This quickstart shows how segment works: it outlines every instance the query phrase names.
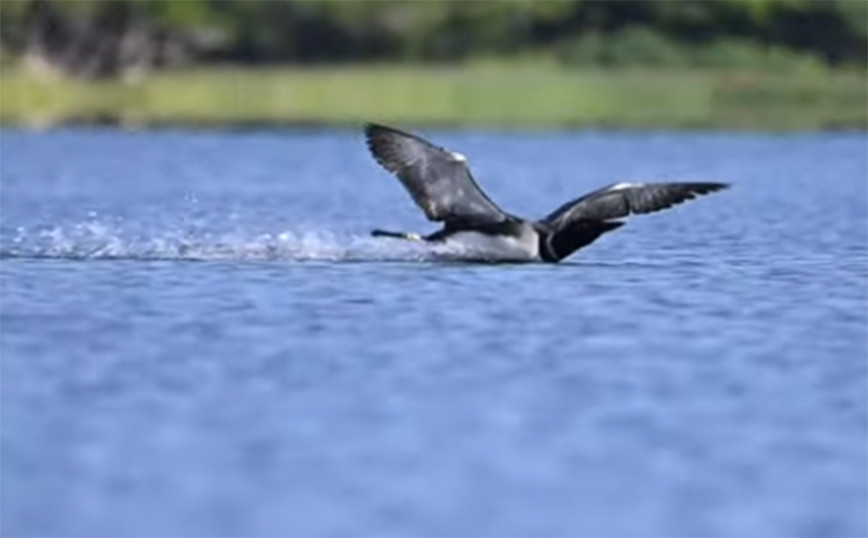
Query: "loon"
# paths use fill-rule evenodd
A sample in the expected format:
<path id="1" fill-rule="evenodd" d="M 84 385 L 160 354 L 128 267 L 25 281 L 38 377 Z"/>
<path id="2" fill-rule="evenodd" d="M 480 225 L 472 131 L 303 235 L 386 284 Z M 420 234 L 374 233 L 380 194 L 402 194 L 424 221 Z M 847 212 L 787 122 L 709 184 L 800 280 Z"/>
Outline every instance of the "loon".
<path id="1" fill-rule="evenodd" d="M 621 219 L 631 215 L 659 211 L 699 196 L 727 188 L 729 184 L 710 182 L 618 183 L 606 186 L 563 204 L 542 220 L 529 220 L 512 215 L 502 210 L 482 191 L 473 178 L 466 158 L 460 154 L 435 145 L 416 135 L 377 123 L 366 123 L 364 129 L 367 145 L 374 159 L 389 172 L 395 174 L 430 221 L 443 223 L 443 228 L 428 235 L 374 229 L 371 234 L 376 237 L 388 237 L 432 243 L 457 243 L 468 248 L 467 259 L 483 261 L 532 262 L 558 262 L 624 224 Z"/>

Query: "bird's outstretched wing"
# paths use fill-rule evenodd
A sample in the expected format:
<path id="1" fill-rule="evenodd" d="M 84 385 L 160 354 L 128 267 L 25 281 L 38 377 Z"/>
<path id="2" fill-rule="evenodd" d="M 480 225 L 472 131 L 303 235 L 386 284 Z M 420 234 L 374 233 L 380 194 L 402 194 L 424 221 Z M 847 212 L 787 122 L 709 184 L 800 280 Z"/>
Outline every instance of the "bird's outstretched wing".
<path id="1" fill-rule="evenodd" d="M 366 124 L 365 131 L 368 146 L 376 161 L 386 169 L 396 175 L 429 219 L 433 221 L 451 221 L 488 223 L 504 221 L 509 217 L 484 194 L 474 180 L 464 157 L 432 144 L 417 136 L 388 127 L 375 124 Z"/>
<path id="2" fill-rule="evenodd" d="M 608 220 L 626 217 L 632 214 L 642 214 L 662 210 L 704 194 L 727 188 L 729 184 L 708 182 L 691 182 L 687 183 L 618 183 L 607 186 L 564 204 L 546 217 L 545 221 L 556 229 L 578 219 L 601 220 Z"/>

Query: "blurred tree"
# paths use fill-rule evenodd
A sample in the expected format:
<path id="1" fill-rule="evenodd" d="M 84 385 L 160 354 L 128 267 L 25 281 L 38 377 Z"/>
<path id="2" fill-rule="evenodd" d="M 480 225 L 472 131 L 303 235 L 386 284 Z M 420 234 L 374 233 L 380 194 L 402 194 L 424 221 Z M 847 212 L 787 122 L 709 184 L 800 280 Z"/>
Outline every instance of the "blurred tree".
<path id="1" fill-rule="evenodd" d="M 868 57 L 868 2 L 861 0 L 671 0 L 654 2 L 637 0 L 497 0 L 468 2 L 404 0 L 387 1 L 271 0 L 111 0 L 8 0 L 0 3 L 0 41 L 5 52 L 74 77 L 111 77 L 184 62 L 303 63 L 366 61 L 458 61 L 478 55 L 512 56 L 528 51 L 572 50 L 561 58 L 577 63 L 681 65 L 697 46 L 707 46 L 717 51 L 740 51 L 726 61 L 743 59 L 747 50 L 790 50 L 834 64 L 847 62 L 865 64 Z M 738 45 L 728 48 L 720 44 L 728 40 Z"/>

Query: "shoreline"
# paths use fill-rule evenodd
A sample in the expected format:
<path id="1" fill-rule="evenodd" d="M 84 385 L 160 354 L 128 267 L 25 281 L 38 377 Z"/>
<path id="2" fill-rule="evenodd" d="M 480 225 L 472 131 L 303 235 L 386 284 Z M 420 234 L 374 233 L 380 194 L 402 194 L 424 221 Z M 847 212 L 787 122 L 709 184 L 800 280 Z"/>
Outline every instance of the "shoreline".
<path id="1" fill-rule="evenodd" d="M 137 83 L 73 81 L 37 78 L 15 67 L 0 70 L 0 126 L 40 129 L 75 126 L 108 126 L 133 129 L 187 128 L 206 129 L 354 128 L 369 120 L 417 128 L 557 130 L 802 131 L 868 131 L 868 78 L 864 71 L 826 69 L 821 71 L 775 73 L 739 70 L 707 71 L 685 70 L 570 70 L 530 66 L 487 68 L 483 67 L 381 66 L 244 68 L 223 66 L 157 73 Z"/>
<path id="2" fill-rule="evenodd" d="M 437 122 L 398 121 L 382 122 L 404 129 L 479 133 L 483 132 L 508 133 L 512 132 L 563 133 L 575 132 L 580 133 L 607 132 L 642 133 L 720 134 L 731 135 L 770 134 L 793 135 L 818 133 L 851 134 L 855 135 L 868 134 L 868 125 L 838 125 L 797 128 L 747 127 L 712 125 L 672 126 L 663 125 L 653 126 L 579 124 L 575 125 L 502 125 Z M 290 120 L 218 122 L 174 121 L 162 121 L 142 123 L 125 121 L 121 118 L 78 119 L 74 118 L 50 123 L 17 123 L 0 121 L 0 130 L 14 130 L 34 132 L 46 132 L 54 130 L 75 129 L 114 130 L 132 132 L 184 131 L 197 132 L 234 132 L 239 133 L 273 131 L 318 131 L 339 130 L 356 131 L 362 128 L 365 122 L 296 121 Z M 374 117 L 370 121 L 379 121 Z"/>

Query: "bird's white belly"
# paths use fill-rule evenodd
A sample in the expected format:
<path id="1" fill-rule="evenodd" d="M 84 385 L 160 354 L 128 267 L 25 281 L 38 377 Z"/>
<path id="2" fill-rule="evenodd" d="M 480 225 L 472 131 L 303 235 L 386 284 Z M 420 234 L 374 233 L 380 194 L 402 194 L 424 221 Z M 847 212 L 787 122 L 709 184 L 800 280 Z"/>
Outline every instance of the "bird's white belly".
<path id="1" fill-rule="evenodd" d="M 472 231 L 465 231 L 456 233 L 447 239 L 446 244 L 450 251 L 462 258 L 471 259 L 478 259 L 494 261 L 540 261 L 539 252 L 539 242 L 536 233 L 532 230 L 526 230 L 519 236 L 493 235 Z"/>

